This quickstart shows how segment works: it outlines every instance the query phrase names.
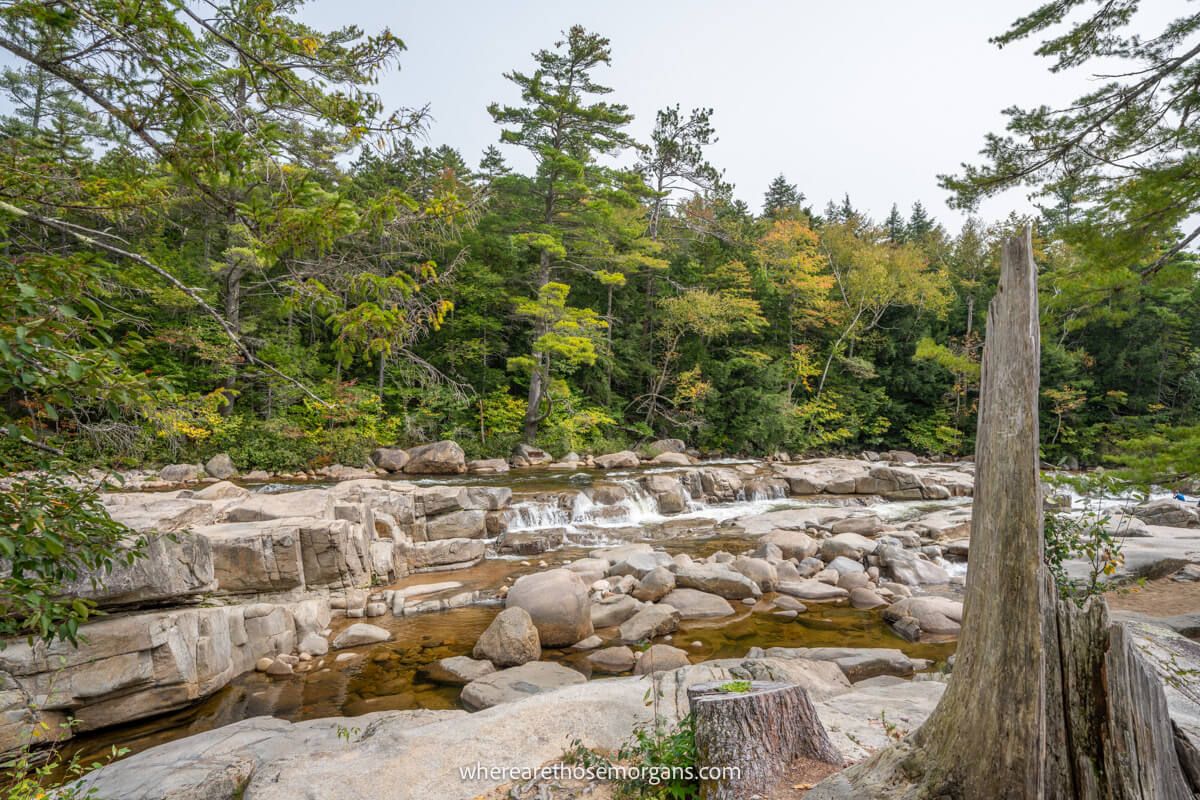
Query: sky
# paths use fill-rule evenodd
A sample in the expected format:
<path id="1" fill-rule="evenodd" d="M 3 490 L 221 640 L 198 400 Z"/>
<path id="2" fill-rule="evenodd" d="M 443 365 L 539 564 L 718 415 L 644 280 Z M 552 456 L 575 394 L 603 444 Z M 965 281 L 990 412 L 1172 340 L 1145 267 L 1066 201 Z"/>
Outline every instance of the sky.
<path id="1" fill-rule="evenodd" d="M 490 101 L 517 103 L 520 93 L 502 74 L 510 69 L 531 70 L 533 50 L 551 47 L 565 29 L 577 23 L 612 40 L 612 66 L 594 75 L 636 116 L 631 133 L 645 140 L 658 109 L 677 103 L 684 108 L 711 107 L 719 141 L 710 149 L 710 159 L 735 186 L 735 194 L 757 211 L 769 180 L 783 172 L 817 210 L 848 192 L 854 205 L 881 220 L 895 202 L 906 212 L 917 199 L 952 230 L 961 225 L 962 213 L 948 208 L 936 177 L 976 158 L 986 132 L 1003 130 L 1002 109 L 1012 105 L 1065 104 L 1088 88 L 1091 73 L 1054 75 L 1029 41 L 1000 49 L 987 41 L 1037 4 L 1036 0 L 843 0 L 834 3 L 811 0 L 593 0 L 389 3 L 378 0 L 315 0 L 302 11 L 305 20 L 323 29 L 353 23 L 371 32 L 387 26 L 408 45 L 398 69 L 384 76 L 377 90 L 390 106 L 430 106 L 429 145 L 451 144 L 473 165 L 485 147 L 498 142 L 499 130 L 485 110 Z M 979 213 L 989 220 L 1032 209 L 1022 190 L 985 202 Z M 523 166 L 517 151 L 505 149 L 511 164 Z"/>

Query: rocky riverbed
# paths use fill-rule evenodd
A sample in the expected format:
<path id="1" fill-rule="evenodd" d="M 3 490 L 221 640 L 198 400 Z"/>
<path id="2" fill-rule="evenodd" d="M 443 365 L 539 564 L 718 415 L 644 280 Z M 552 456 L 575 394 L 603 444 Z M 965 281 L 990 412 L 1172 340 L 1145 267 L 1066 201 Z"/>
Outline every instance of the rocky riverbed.
<path id="1" fill-rule="evenodd" d="M 391 761 L 399 797 L 471 797 L 490 786 L 458 778 L 445 790 L 452 766 L 472 763 L 537 765 L 558 757 L 573 737 L 602 748 L 616 746 L 649 711 L 640 700 L 650 686 L 663 716 L 678 717 L 688 683 L 729 675 L 787 679 L 810 687 L 839 747 L 853 760 L 887 740 L 881 717 L 915 728 L 937 701 L 961 619 L 960 589 L 967 564 L 973 465 L 928 463 L 906 453 L 804 461 L 702 462 L 670 443 L 651 460 L 629 453 L 554 462 L 532 450 L 501 463 L 466 462 L 456 444 L 376 454 L 374 472 L 334 469 L 312 476 L 236 476 L 220 463 L 128 476 L 127 489 L 105 497 L 112 516 L 150 537 L 149 557 L 78 591 L 96 599 L 110 614 L 85 628 L 80 649 L 12 644 L 0 652 L 0 750 L 20 745 L 37 724 L 74 720 L 74 746 L 87 755 L 119 741 L 135 753 L 97 776 L 101 797 L 306 797 L 352 797 L 354 762 L 385 751 L 406 754 Z M 1142 505 L 1126 523 L 1129 574 L 1160 575 L 1200 559 L 1195 510 L 1169 500 Z"/>

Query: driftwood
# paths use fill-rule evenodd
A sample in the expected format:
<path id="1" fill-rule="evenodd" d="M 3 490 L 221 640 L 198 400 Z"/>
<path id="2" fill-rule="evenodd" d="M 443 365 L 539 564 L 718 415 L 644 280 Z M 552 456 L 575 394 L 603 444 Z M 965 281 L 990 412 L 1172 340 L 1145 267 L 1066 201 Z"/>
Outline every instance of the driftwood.
<path id="1" fill-rule="evenodd" d="M 1051 800 L 1189 800 L 1197 796 L 1180 761 L 1161 681 L 1121 626 L 1110 623 L 1103 600 L 1094 599 L 1081 609 L 1059 598 L 1045 564 L 1038 454 L 1038 407 L 1040 339 L 1031 234 L 1029 230 L 1004 245 L 999 289 L 990 307 L 982 367 L 970 557 L 961 636 L 954 671 L 942 700 L 925 724 L 910 737 L 818 785 L 806 800 L 854 798 L 999 798 Z"/>
<path id="2" fill-rule="evenodd" d="M 701 800 L 741 800 L 770 791 L 797 758 L 804 757 L 840 766 L 844 761 L 830 740 L 805 689 L 792 684 L 752 681 L 748 692 L 721 691 L 726 682 L 701 683 L 688 687 L 688 697 L 695 724 L 697 767 L 711 773 L 701 778 Z"/>

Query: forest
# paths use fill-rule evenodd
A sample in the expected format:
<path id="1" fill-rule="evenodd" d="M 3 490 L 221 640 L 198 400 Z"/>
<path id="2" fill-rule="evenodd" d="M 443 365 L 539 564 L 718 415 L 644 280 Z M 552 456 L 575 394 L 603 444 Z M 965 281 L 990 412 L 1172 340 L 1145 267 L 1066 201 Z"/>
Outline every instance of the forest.
<path id="1" fill-rule="evenodd" d="M 474 457 L 505 455 L 521 440 L 555 453 L 607 451 L 668 434 L 712 454 L 826 453 L 892 447 L 948 456 L 971 452 L 981 343 L 997 270 L 997 243 L 1026 220 L 970 218 L 952 230 L 919 202 L 871 220 L 848 195 L 822 205 L 782 173 L 763 190 L 760 208 L 739 201 L 706 150 L 718 137 L 719 109 L 664 107 L 645 142 L 626 132 L 633 117 L 604 79 L 611 43 L 578 25 L 512 67 L 510 96 L 489 106 L 497 143 L 482 153 L 462 153 L 427 140 L 425 107 L 385 109 L 370 88 L 404 60 L 404 43 L 390 32 L 315 31 L 297 21 L 298 2 L 224 4 L 204 17 L 169 3 L 133 4 L 110 0 L 85 13 L 71 4 L 9 3 L 0 44 L 21 62 L 4 70 L 0 225 L 7 268 L 0 284 L 5 315 L 0 332 L 7 459 L 19 464 L 49 451 L 80 464 L 128 465 L 198 459 L 226 451 L 242 469 L 287 470 L 334 462 L 359 464 L 373 446 L 455 439 Z M 1200 320 L 1193 254 L 1176 245 L 1185 219 L 1166 184 L 1113 186 L 1078 168 L 1037 189 L 1036 243 L 1043 311 L 1042 447 L 1046 461 L 1069 466 L 1137 461 L 1200 422 Z M 942 179 L 958 207 L 969 209 L 996 177 L 972 170 Z M 1140 219 L 1136 236 L 1106 224 L 1114 213 Z M 533 169 L 509 166 L 518 153 Z"/>

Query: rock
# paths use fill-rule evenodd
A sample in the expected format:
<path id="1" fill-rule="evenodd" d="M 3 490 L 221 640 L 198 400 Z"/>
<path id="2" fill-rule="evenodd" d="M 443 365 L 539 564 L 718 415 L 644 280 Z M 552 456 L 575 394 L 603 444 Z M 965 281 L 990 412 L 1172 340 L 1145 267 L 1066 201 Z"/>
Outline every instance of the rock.
<path id="1" fill-rule="evenodd" d="M 962 616 L 962 603 L 946 598 L 926 596 L 903 599 L 886 608 L 883 613 L 884 619 L 892 623 L 900 632 L 910 634 L 905 638 L 910 638 L 915 625 L 918 640 L 951 638 L 958 635 Z"/>
<path id="2" fill-rule="evenodd" d="M 576 643 L 570 647 L 571 650 L 580 652 L 592 650 L 602 645 L 603 641 L 598 635 L 594 635 Z"/>
<path id="3" fill-rule="evenodd" d="M 242 476 L 243 481 L 250 483 L 264 483 L 270 480 L 273 475 L 265 470 L 251 470 Z"/>
<path id="4" fill-rule="evenodd" d="M 506 473 L 510 470 L 510 466 L 507 460 L 500 458 L 490 459 L 474 460 L 467 463 L 467 471 L 472 474 L 480 474 L 487 475 L 502 474 Z"/>
<path id="5" fill-rule="evenodd" d="M 640 463 L 638 456 L 631 451 L 619 451 L 619 452 L 603 455 L 596 457 L 595 462 L 598 467 L 605 470 L 637 467 Z"/>
<path id="6" fill-rule="evenodd" d="M 645 449 L 647 456 L 653 458 L 663 454 L 684 454 L 687 449 L 686 443 L 679 439 L 670 438 L 657 440 L 648 445 Z"/>
<path id="7" fill-rule="evenodd" d="M 822 541 L 820 547 L 820 558 L 827 563 L 838 557 L 845 557 L 859 562 L 865 554 L 874 553 L 878 546 L 878 542 L 855 533 L 840 533 Z"/>
<path id="8" fill-rule="evenodd" d="M 325 655 L 329 650 L 329 644 L 326 638 L 316 633 L 309 633 L 302 638 L 298 646 L 299 652 L 315 656 Z"/>
<path id="9" fill-rule="evenodd" d="M 373 464 L 377 467 L 393 473 L 402 471 L 410 459 L 408 452 L 399 448 L 378 448 L 371 453 L 370 457 Z"/>
<path id="10" fill-rule="evenodd" d="M 464 451 L 457 443 L 447 440 L 411 448 L 407 451 L 409 459 L 403 467 L 404 474 L 460 474 L 466 472 L 466 463 Z"/>
<path id="11" fill-rule="evenodd" d="M 678 479 L 669 475 L 650 475 L 642 479 L 642 484 L 645 489 L 655 500 L 661 513 L 668 514 L 680 513 L 688 509 L 688 499 L 681 483 Z"/>
<path id="12" fill-rule="evenodd" d="M 628 643 L 635 643 L 655 638 L 676 631 L 681 617 L 679 610 L 665 604 L 656 604 L 643 607 L 632 617 L 621 624 L 618 630 L 619 641 Z"/>
<path id="13" fill-rule="evenodd" d="M 496 668 L 491 661 L 471 658 L 464 656 L 456 656 L 441 659 L 423 668 L 421 672 L 429 681 L 443 685 L 464 686 L 472 682 L 495 672 Z"/>
<path id="14" fill-rule="evenodd" d="M 191 482 L 199 480 L 206 474 L 202 466 L 191 464 L 174 464 L 162 468 L 159 473 L 160 480 L 171 484 Z"/>
<path id="15" fill-rule="evenodd" d="M 269 667 L 274 663 L 274 659 L 266 656 L 257 660 L 255 664 L 255 670 L 261 672 L 266 672 Z"/>
<path id="16" fill-rule="evenodd" d="M 844 556 L 839 556 L 830 561 L 827 568 L 832 570 L 837 573 L 839 577 L 848 574 L 860 574 L 865 573 L 865 568 L 860 561 L 851 559 Z"/>
<path id="17" fill-rule="evenodd" d="M 1170 527 L 1191 528 L 1200 526 L 1200 511 L 1193 505 L 1186 504 L 1173 498 L 1163 498 L 1137 506 L 1133 511 L 1133 515 L 1147 524 Z"/>
<path id="18" fill-rule="evenodd" d="M 773 601 L 774 606 L 784 610 L 793 611 L 800 613 L 806 612 L 807 608 L 805 605 L 789 595 L 779 595 Z"/>
<path id="19" fill-rule="evenodd" d="M 192 496 L 196 499 L 210 501 L 246 498 L 250 495 L 250 491 L 225 480 L 221 480 L 195 492 Z"/>
<path id="20" fill-rule="evenodd" d="M 607 674 L 618 674 L 628 672 L 633 669 L 636 661 L 633 651 L 626 645 L 603 648 L 589 654 L 586 659 L 594 671 Z"/>
<path id="21" fill-rule="evenodd" d="M 733 570 L 745 576 L 756 583 L 762 591 L 773 591 L 779 580 L 777 568 L 765 559 L 739 556 L 730 564 Z"/>
<path id="22" fill-rule="evenodd" d="M 926 584 L 946 584 L 950 582 L 950 576 L 942 567 L 919 557 L 912 551 L 890 545 L 881 545 L 877 552 L 881 564 L 888 569 L 897 582 L 911 586 Z"/>
<path id="23" fill-rule="evenodd" d="M 523 608 L 528 612 L 536 627 L 543 647 L 557 647 L 571 645 L 594 634 L 590 611 L 591 602 L 586 585 L 575 572 L 559 568 L 545 572 L 522 576 L 513 585 L 506 598 L 506 606 Z"/>
<path id="24" fill-rule="evenodd" d="M 658 602 L 676 587 L 675 574 L 665 567 L 659 566 L 647 573 L 642 578 L 638 587 L 633 591 L 633 595 L 636 599 L 648 602 Z"/>
<path id="25" fill-rule="evenodd" d="M 334 518 L 334 498 L 330 491 L 325 489 L 311 489 L 278 494 L 252 493 L 241 502 L 225 510 L 222 521 L 227 523 L 268 521 L 296 517 L 328 519 Z"/>
<path id="26" fill-rule="evenodd" d="M 383 616 L 388 610 L 388 606 L 382 602 L 371 602 L 366 605 L 364 609 L 364 613 L 366 617 L 376 617 Z"/>
<path id="27" fill-rule="evenodd" d="M 592 603 L 590 613 L 594 629 L 610 627 L 619 625 L 634 615 L 642 605 L 630 595 L 618 595 L 611 598 Z"/>
<path id="28" fill-rule="evenodd" d="M 233 463 L 232 459 L 227 453 L 221 453 L 210 458 L 204 465 L 205 472 L 210 476 L 220 480 L 226 480 L 236 475 L 237 470 Z"/>
<path id="29" fill-rule="evenodd" d="M 781 581 L 777 588 L 778 592 L 809 601 L 835 601 L 848 597 L 849 593 L 844 589 L 824 583 L 814 579 L 795 581 Z"/>
<path id="30" fill-rule="evenodd" d="M 334 649 L 343 649 L 351 647 L 380 643 L 391 639 L 391 633 L 378 626 L 366 623 L 354 623 L 335 637 L 332 645 Z"/>
<path id="31" fill-rule="evenodd" d="M 460 700 L 468 710 L 481 710 L 503 703 L 519 700 L 531 695 L 550 691 L 575 684 L 586 683 L 586 678 L 579 672 L 555 663 L 536 661 L 497 671 L 472 682 L 463 689 Z"/>
<path id="32" fill-rule="evenodd" d="M 477 539 L 456 538 L 429 542 L 418 542 L 407 546 L 406 551 L 408 563 L 414 571 L 427 571 L 464 568 L 475 564 L 482 560 L 485 554 L 486 546 L 484 541 Z"/>
<path id="33" fill-rule="evenodd" d="M 526 467 L 537 466 L 551 463 L 553 459 L 549 454 L 537 448 L 522 443 L 517 445 L 514 449 L 509 461 L 513 467 Z"/>
<path id="34" fill-rule="evenodd" d="M 506 531 L 500 538 L 498 548 L 500 553 L 522 555 L 539 555 L 562 546 L 565 540 L 565 530 L 561 528 L 547 528 L 523 531 Z"/>
<path id="35" fill-rule="evenodd" d="M 880 532 L 883 527 L 881 520 L 876 515 L 862 515 L 850 517 L 835 521 L 830 527 L 830 531 L 834 534 L 847 533 L 854 533 L 869 537 Z"/>
<path id="36" fill-rule="evenodd" d="M 645 650 L 638 659 L 633 671 L 635 675 L 645 675 L 657 672 L 668 671 L 689 666 L 690 662 L 686 652 L 678 648 L 664 644 L 654 644 Z"/>
<path id="37" fill-rule="evenodd" d="M 280 659 L 275 659 L 265 671 L 266 674 L 277 677 L 286 676 L 294 674 L 294 669 L 292 665 Z"/>
<path id="38" fill-rule="evenodd" d="M 676 569 L 675 582 L 677 587 L 693 589 L 718 595 L 728 599 L 740 599 L 761 596 L 761 590 L 756 583 L 742 574 L 720 565 L 694 565 L 696 566 Z"/>
<path id="39" fill-rule="evenodd" d="M 796 648 L 772 647 L 764 651 L 753 647 L 748 657 L 789 658 L 807 659 L 813 661 L 833 661 L 852 683 L 884 675 L 905 677 L 912 676 L 917 664 L 897 648 L 848 648 L 826 647 Z"/>
<path id="40" fill-rule="evenodd" d="M 94 601 L 102 608 L 157 605 L 167 602 L 179 603 L 217 589 L 212 547 L 207 538 L 188 532 L 169 534 L 145 533 L 144 555 L 131 563 L 115 562 L 110 570 L 93 582 L 91 575 L 84 575 L 62 587 L 66 594 Z"/>
<path id="41" fill-rule="evenodd" d="M 656 551 L 654 552 L 637 552 L 629 553 L 623 560 L 615 562 L 609 570 L 609 575 L 614 576 L 632 575 L 640 580 L 644 576 L 656 569 L 673 563 L 670 556 L 663 552 Z"/>
<path id="42" fill-rule="evenodd" d="M 1103 529 L 1112 536 L 1119 537 L 1148 537 L 1152 535 L 1144 521 L 1134 516 L 1119 514 L 1115 514 L 1103 521 Z"/>
<path id="43" fill-rule="evenodd" d="M 851 606 L 858 609 L 869 609 L 887 605 L 887 602 L 874 591 L 865 587 L 859 587 L 851 590 L 849 597 Z"/>
<path id="44" fill-rule="evenodd" d="M 856 589 L 861 588 L 874 588 L 868 572 L 840 572 L 836 585 L 851 592 Z"/>
<path id="45" fill-rule="evenodd" d="M 541 642 L 538 631 L 528 612 L 521 607 L 509 607 L 496 616 L 477 642 L 473 651 L 474 658 L 488 661 L 499 667 L 517 666 L 538 659 L 541 654 Z"/>
<path id="46" fill-rule="evenodd" d="M 722 617 L 732 615 L 734 611 L 733 607 L 721 596 L 689 588 L 677 588 L 663 598 L 662 603 L 677 610 L 681 619 L 702 619 Z"/>
<path id="47" fill-rule="evenodd" d="M 689 466 L 692 462 L 690 457 L 683 453 L 661 453 L 651 459 L 650 463 L 655 465 L 668 466 Z"/>
<path id="48" fill-rule="evenodd" d="M 884 686 L 855 687 L 853 691 L 813 703 L 817 713 L 835 746 L 849 762 L 860 761 L 894 743 L 893 735 L 902 735 L 916 730 L 933 711 L 946 688 L 946 684 L 939 681 L 897 681 Z M 852 791 L 841 796 L 856 799 L 863 796 Z M 891 729 L 886 729 L 878 721 L 885 716 Z"/>
<path id="49" fill-rule="evenodd" d="M 783 558 L 788 559 L 794 558 L 801 560 L 814 556 L 819 550 L 819 544 L 803 531 L 785 530 L 773 530 L 762 537 L 761 542 L 777 546 L 780 550 Z"/>

